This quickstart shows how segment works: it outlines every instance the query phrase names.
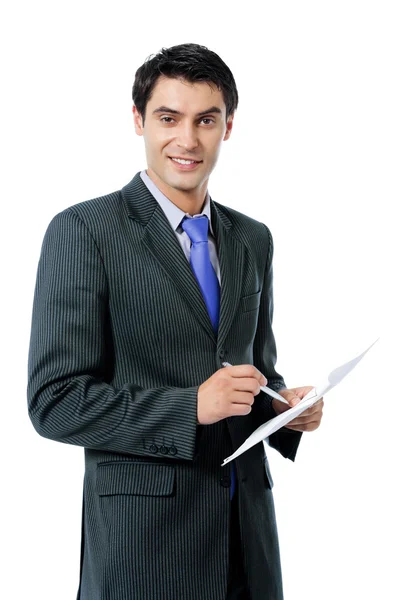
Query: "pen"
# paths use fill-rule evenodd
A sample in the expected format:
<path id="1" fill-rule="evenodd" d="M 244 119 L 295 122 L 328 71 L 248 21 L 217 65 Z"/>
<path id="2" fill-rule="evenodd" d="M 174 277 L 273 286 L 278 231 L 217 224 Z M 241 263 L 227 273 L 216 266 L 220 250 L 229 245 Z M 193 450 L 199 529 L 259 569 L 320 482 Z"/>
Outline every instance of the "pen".
<path id="1" fill-rule="evenodd" d="M 276 399 L 288 405 L 289 404 L 285 399 L 285 398 L 270 388 L 266 386 L 260 386 L 260 389 L 267 394 Z M 231 364 L 227 362 L 223 362 L 222 365 L 225 367 L 233 366 Z"/>

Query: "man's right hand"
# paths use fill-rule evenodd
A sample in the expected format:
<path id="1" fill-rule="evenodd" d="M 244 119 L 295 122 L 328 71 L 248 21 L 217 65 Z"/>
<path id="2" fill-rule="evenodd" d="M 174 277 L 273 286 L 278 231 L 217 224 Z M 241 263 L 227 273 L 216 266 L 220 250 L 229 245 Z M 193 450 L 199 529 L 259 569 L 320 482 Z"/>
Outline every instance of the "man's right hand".
<path id="1" fill-rule="evenodd" d="M 197 417 L 199 424 L 206 425 L 213 424 L 227 417 L 248 415 L 254 402 L 254 396 L 258 395 L 260 391 L 260 386 L 268 384 L 266 379 L 253 365 L 236 365 L 238 366 L 225 367 L 221 368 L 202 384 L 200 386 L 198 392 Z"/>

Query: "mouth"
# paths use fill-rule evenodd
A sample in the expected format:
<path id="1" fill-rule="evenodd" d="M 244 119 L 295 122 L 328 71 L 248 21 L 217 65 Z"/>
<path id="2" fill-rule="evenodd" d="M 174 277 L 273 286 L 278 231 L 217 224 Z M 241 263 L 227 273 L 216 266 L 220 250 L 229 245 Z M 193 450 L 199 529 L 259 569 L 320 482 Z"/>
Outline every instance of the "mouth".
<path id="1" fill-rule="evenodd" d="M 179 157 L 172 157 L 168 157 L 177 169 L 186 171 L 195 169 L 198 165 L 202 163 L 204 161 L 198 161 L 191 159 L 186 159 Z"/>

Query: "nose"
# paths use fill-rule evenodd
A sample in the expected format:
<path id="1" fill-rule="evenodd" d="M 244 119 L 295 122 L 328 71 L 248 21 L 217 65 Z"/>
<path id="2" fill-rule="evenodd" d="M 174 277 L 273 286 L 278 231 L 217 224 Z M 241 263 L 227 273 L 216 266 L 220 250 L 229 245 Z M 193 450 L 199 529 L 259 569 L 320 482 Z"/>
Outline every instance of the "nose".
<path id="1" fill-rule="evenodd" d="M 183 148 L 188 151 L 195 149 L 198 145 L 198 141 L 196 131 L 194 127 L 190 124 L 185 125 L 183 123 L 182 125 L 177 138 L 177 145 Z"/>

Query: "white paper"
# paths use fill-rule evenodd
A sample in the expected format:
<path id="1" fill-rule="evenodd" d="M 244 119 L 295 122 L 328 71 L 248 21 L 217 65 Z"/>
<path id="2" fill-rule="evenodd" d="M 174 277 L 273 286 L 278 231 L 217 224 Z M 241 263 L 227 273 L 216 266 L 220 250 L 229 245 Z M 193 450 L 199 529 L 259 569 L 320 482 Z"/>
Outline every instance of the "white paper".
<path id="1" fill-rule="evenodd" d="M 376 341 L 358 356 L 330 372 L 326 379 L 322 383 L 311 390 L 297 405 L 292 408 L 287 410 L 268 421 L 255 430 L 247 439 L 232 455 L 225 459 L 221 466 L 223 466 L 239 456 L 257 443 L 265 439 L 298 416 L 324 396 L 350 373 L 370 349 L 378 340 L 374 340 Z"/>

